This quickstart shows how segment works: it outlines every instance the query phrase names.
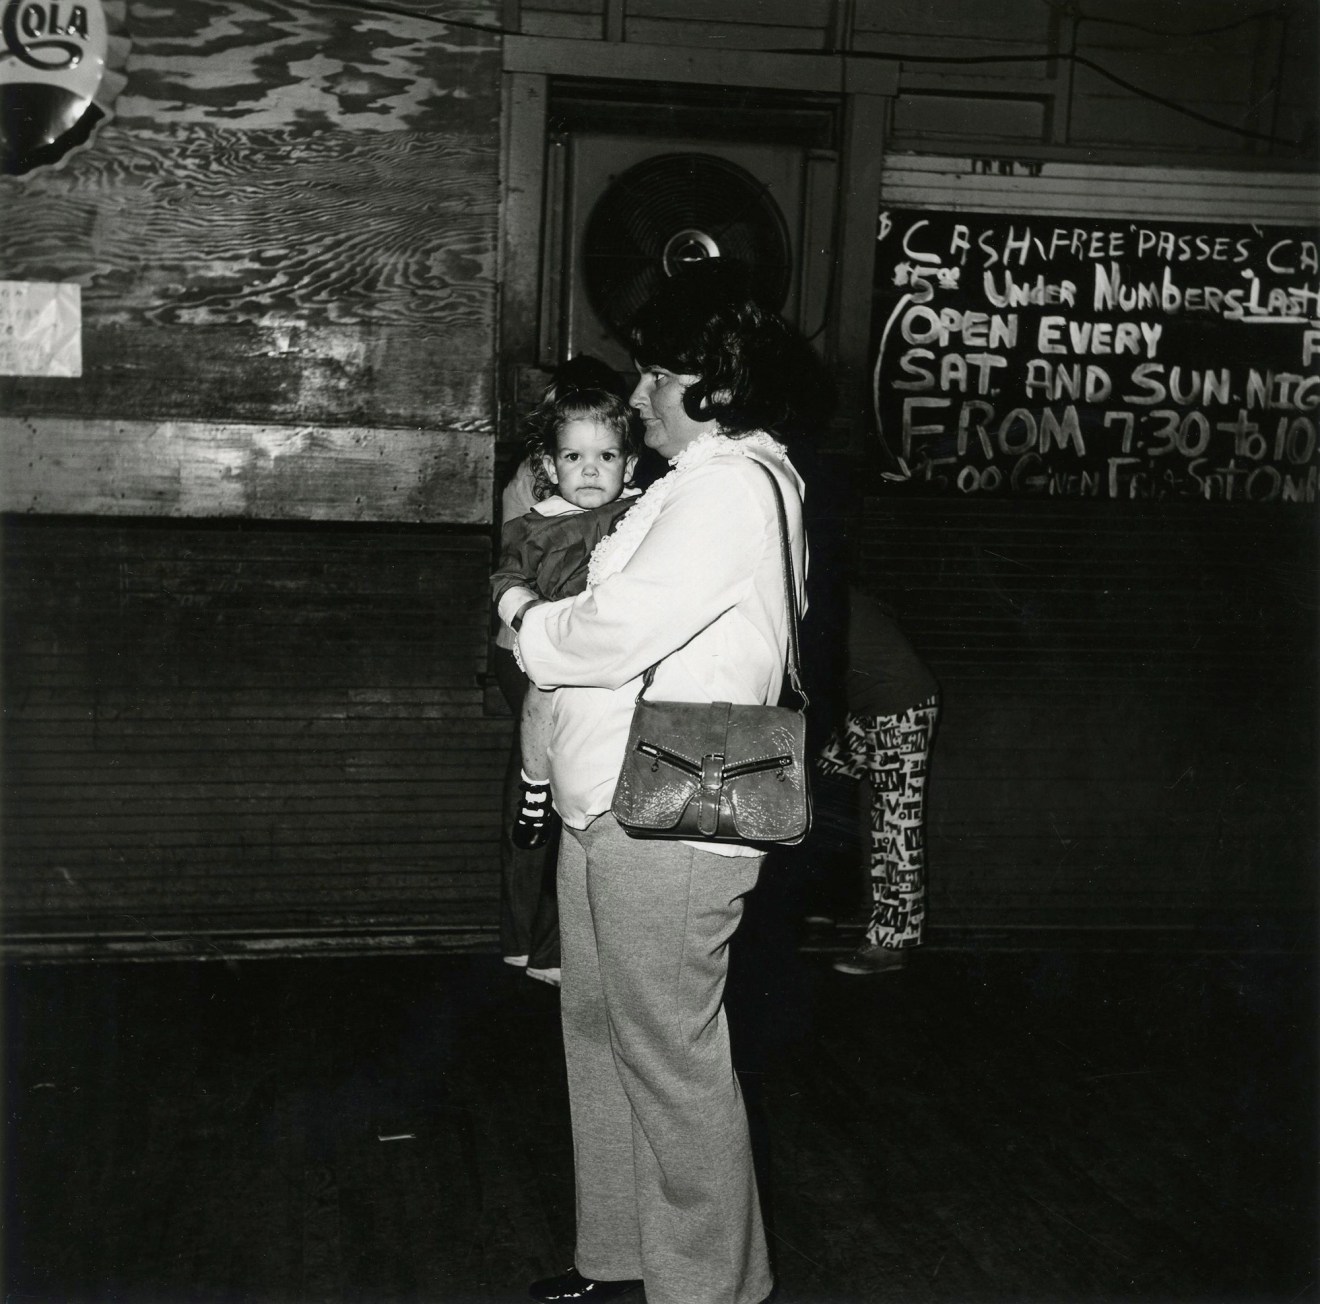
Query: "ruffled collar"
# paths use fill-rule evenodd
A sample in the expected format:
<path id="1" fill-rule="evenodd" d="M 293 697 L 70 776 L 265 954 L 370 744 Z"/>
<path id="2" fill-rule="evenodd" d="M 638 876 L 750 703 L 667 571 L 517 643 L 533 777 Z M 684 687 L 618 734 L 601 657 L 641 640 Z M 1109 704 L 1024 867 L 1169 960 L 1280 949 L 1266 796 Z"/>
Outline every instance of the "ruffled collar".
<path id="1" fill-rule="evenodd" d="M 716 432 L 700 435 L 670 461 L 671 471 L 652 484 L 623 516 L 614 529 L 597 544 L 589 560 L 587 582 L 590 588 L 621 570 L 636 550 L 651 527 L 674 483 L 686 473 L 717 456 L 730 453 L 746 456 L 755 451 L 786 462 L 787 451 L 784 445 L 767 433 L 758 431 L 736 438 Z"/>
<path id="2" fill-rule="evenodd" d="M 755 448 L 782 461 L 786 458 L 786 447 L 766 432 L 756 431 L 748 434 L 736 437 L 717 432 L 702 434 L 685 447 L 678 455 L 669 461 L 674 471 L 686 471 L 723 452 L 730 451 L 745 455 Z"/>

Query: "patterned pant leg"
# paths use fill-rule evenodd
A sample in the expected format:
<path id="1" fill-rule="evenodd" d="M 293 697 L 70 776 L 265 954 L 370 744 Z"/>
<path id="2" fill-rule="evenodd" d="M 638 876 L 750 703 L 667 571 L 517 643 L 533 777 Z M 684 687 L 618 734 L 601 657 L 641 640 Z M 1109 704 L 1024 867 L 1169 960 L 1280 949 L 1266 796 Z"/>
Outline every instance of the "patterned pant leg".
<path id="1" fill-rule="evenodd" d="M 871 718 L 857 715 L 847 715 L 841 729 L 835 731 L 816 758 L 817 768 L 825 775 L 838 775 L 859 780 L 867 777 L 869 773 L 868 759 L 870 751 L 868 727 Z"/>
<path id="2" fill-rule="evenodd" d="M 872 785 L 870 869 L 873 909 L 867 932 L 867 944 L 894 948 L 912 947 L 921 943 L 926 901 L 925 834 L 925 792 L 928 760 L 939 709 L 938 698 L 934 697 L 898 716 L 864 717 L 857 719 L 866 740 L 867 775 Z"/>

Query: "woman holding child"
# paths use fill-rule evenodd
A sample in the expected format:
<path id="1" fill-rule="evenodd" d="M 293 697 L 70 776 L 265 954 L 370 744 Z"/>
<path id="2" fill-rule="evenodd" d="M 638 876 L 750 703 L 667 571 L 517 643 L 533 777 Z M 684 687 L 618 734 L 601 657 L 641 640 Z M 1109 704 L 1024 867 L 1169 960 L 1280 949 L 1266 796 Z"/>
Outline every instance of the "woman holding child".
<path id="1" fill-rule="evenodd" d="M 562 944 L 562 1012 L 575 1152 L 578 1245 L 572 1270 L 531 1286 L 532 1298 L 544 1301 L 614 1299 L 645 1285 L 648 1304 L 760 1304 L 772 1287 L 743 1104 L 732 1066 L 723 1003 L 728 944 L 761 867 L 762 853 L 749 846 L 632 840 L 612 818 L 610 807 L 641 676 L 655 664 L 652 699 L 774 703 L 780 692 L 789 629 L 774 495 L 757 463 L 773 472 L 785 499 L 800 604 L 806 557 L 801 522 L 801 481 L 778 437 L 808 420 L 818 371 L 802 338 L 735 288 L 732 274 L 713 262 L 683 270 L 641 311 L 630 334 L 640 377 L 630 399 L 645 427 L 645 443 L 670 462 L 671 471 L 647 490 L 593 552 L 585 592 L 549 603 L 526 590 L 499 608 L 518 633 L 518 655 L 533 684 L 553 691 L 548 754 L 553 800 L 564 825 L 558 873 Z"/>

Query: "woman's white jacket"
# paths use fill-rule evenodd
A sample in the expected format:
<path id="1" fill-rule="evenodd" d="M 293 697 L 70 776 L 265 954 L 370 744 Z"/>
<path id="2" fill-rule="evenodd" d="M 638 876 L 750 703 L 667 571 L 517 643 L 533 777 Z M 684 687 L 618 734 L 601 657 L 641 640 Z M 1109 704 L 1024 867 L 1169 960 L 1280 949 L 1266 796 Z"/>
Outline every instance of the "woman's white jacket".
<path id="1" fill-rule="evenodd" d="M 642 674 L 659 663 L 649 699 L 771 704 L 778 699 L 783 678 L 788 629 L 777 516 L 771 486 L 754 462 L 768 467 L 781 485 L 787 511 L 799 610 L 803 607 L 806 557 L 801 508 L 802 481 L 778 446 L 763 435 L 744 440 L 704 435 L 675 459 L 671 472 L 643 495 L 618 529 L 626 552 L 633 547 L 624 530 L 634 512 L 645 529 L 622 567 L 578 596 L 528 609 L 519 634 L 520 658 L 533 684 L 554 690 L 550 759 L 553 802 L 566 825 L 581 829 L 610 807 Z M 704 844 L 706 849 L 727 854 L 756 854 L 730 844 Z M 646 504 L 651 493 L 662 498 L 657 512 Z"/>

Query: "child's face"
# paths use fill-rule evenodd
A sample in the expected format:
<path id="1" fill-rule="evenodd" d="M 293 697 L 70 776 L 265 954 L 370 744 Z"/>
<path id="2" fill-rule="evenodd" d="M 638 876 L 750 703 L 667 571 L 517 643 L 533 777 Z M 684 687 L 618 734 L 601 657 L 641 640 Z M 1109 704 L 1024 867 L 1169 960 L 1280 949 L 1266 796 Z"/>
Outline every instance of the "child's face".
<path id="1" fill-rule="evenodd" d="M 619 497 L 625 484 L 630 481 L 635 467 L 636 458 L 625 456 L 619 436 L 607 427 L 590 419 L 581 418 L 567 421 L 559 432 L 555 457 L 543 456 L 545 470 L 563 498 L 578 508 L 591 508 L 611 502 Z"/>

